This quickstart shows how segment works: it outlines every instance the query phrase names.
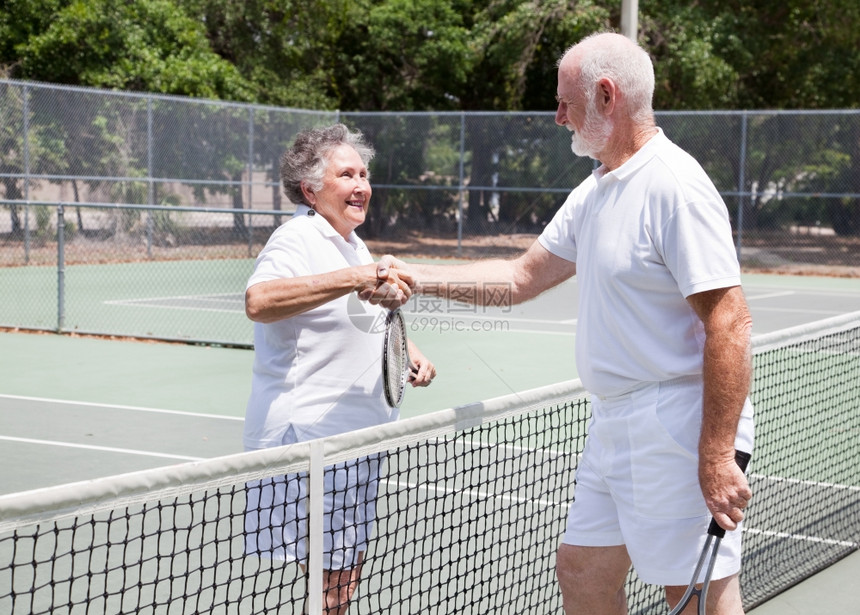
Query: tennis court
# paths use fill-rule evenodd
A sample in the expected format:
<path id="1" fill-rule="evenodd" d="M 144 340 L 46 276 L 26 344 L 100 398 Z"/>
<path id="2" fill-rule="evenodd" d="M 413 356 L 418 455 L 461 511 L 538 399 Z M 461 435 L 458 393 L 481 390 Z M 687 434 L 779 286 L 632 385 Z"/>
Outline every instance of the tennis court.
<path id="1" fill-rule="evenodd" d="M 550 291 L 534 301 L 508 309 L 477 307 L 423 297 L 414 299 L 406 306 L 409 334 L 440 368 L 440 377 L 431 388 L 408 393 L 403 411 L 406 416 L 505 394 L 576 377 L 573 344 L 576 328 L 576 282 L 571 282 Z M 253 264 L 248 260 L 221 260 L 67 266 L 64 329 L 70 332 L 106 332 L 116 336 L 146 336 L 250 345 L 252 325 L 244 315 L 241 291 Z M 20 374 L 3 384 L 4 393 L 238 416 L 243 414 L 251 358 L 247 352 L 222 353 L 212 362 L 212 352 L 202 352 L 203 359 L 178 351 L 167 375 L 156 373 L 160 380 L 180 381 L 192 374 L 201 360 L 213 373 L 214 388 L 205 381 L 173 392 L 163 384 L 150 388 L 126 371 L 131 363 L 121 356 L 89 367 L 74 354 L 60 364 L 52 358 L 58 350 L 33 348 L 27 342 L 51 345 L 47 341 L 17 340 L 8 342 L 4 360 Z M 747 275 L 745 283 L 757 334 L 860 309 L 860 283 L 853 279 Z M 44 297 L 56 294 L 56 274 L 49 268 L 0 268 L 0 283 L 16 300 L 0 303 L 0 323 L 20 323 L 19 326 L 55 328 L 57 299 Z M 163 362 L 157 349 L 147 349 L 135 361 L 156 367 Z M 101 344 L 82 344 L 88 353 L 101 354 Z M 199 398 L 197 390 L 207 391 L 225 389 L 217 396 Z"/>
<path id="2" fill-rule="evenodd" d="M 187 462 L 236 453 L 241 449 L 241 419 L 248 388 L 252 353 L 247 350 L 9 333 L 0 335 L 2 379 L 0 403 L 4 493 Z M 379 544 L 408 545 L 409 551 L 380 556 L 378 574 L 369 574 L 366 603 L 355 612 L 372 612 L 390 602 L 410 613 L 411 596 L 435 592 L 440 614 L 463 608 L 461 590 L 446 596 L 448 583 L 433 577 L 452 572 L 424 573 L 378 589 L 382 576 L 400 575 L 409 560 L 446 558 L 464 568 L 453 584 L 474 584 L 473 573 L 481 561 L 498 562 L 497 548 L 537 551 L 559 529 L 551 524 L 525 531 L 537 509 L 560 510 L 551 516 L 556 524 L 566 514 L 567 474 L 575 464 L 575 449 L 583 433 L 545 429 L 554 419 L 544 418 L 509 442 L 506 433 L 514 428 L 503 421 L 493 432 L 474 432 L 389 453 L 389 494 L 383 498 L 383 506 L 398 506 L 402 518 L 391 535 L 380 529 Z M 575 377 L 573 354 L 576 285 L 573 281 L 530 303 L 507 310 L 416 302 L 407 309 L 411 336 L 436 363 L 440 374 L 432 388 L 408 391 L 403 415 L 426 418 L 428 412 L 547 385 Z M 813 457 L 824 450 L 857 447 L 856 393 L 850 380 L 843 395 L 853 395 L 855 423 L 812 423 L 799 442 L 795 424 L 768 441 L 784 448 L 761 451 L 773 462 L 765 475 L 754 471 L 753 486 L 778 511 L 807 499 L 820 503 L 822 514 L 798 527 L 796 514 L 748 524 L 746 554 L 767 563 L 777 578 L 797 567 L 795 557 L 781 551 L 785 544 L 808 544 L 825 552 L 814 557 L 832 558 L 857 547 L 860 512 L 860 482 L 844 475 L 856 465 L 852 459 L 836 464 L 819 459 L 822 474 L 812 477 L 796 475 L 791 449 L 808 450 Z M 860 309 L 860 283 L 854 280 L 749 275 L 744 282 L 754 319 L 754 334 L 761 335 Z M 198 308 L 213 301 L 219 314 L 241 313 L 241 296 L 214 293 L 208 287 L 195 294 L 154 297 L 109 298 L 111 309 L 157 309 L 163 302 Z M 447 549 L 442 556 L 428 543 L 415 543 L 403 533 L 408 518 L 429 519 L 426 526 L 413 526 L 412 533 L 439 539 L 432 525 L 443 510 L 451 519 L 444 532 Z M 522 603 L 523 612 L 531 612 L 554 591 L 550 569 L 543 569 L 541 589 L 524 589 L 537 601 Z M 527 475 L 489 476 L 486 467 L 512 465 L 523 454 L 529 457 Z M 787 369 L 798 371 L 792 381 L 807 380 L 803 364 L 760 367 L 762 379 Z M 512 540 L 491 548 L 481 544 L 490 528 L 504 528 Z M 776 390 L 777 404 L 791 404 L 794 394 L 783 376 Z M 836 369 L 856 374 L 857 341 L 847 351 L 848 363 Z M 838 354 L 829 348 L 795 353 L 798 357 Z M 583 411 L 575 403 L 565 403 L 576 426 Z M 264 576 L 281 585 L 284 572 L 267 569 Z M 824 416 L 828 408 L 804 401 L 807 411 Z M 227 582 L 207 600 L 220 605 L 219 591 L 232 592 Z M 276 598 L 246 598 L 254 608 Z M 638 603 L 647 613 L 652 599 L 643 594 Z M 455 425 L 479 430 L 457 414 Z M 163 584 L 155 581 L 145 591 L 165 592 Z M 226 504 L 236 522 L 235 502 Z M 421 475 L 410 474 L 414 465 L 424 469 Z M 814 392 L 826 401 L 829 389 Z M 511 514 L 507 523 L 492 515 Z M 431 495 L 428 484 L 444 492 Z M 223 568 L 214 567 L 213 576 L 223 575 Z M 517 578 L 519 568 L 512 566 L 510 574 Z M 483 609 L 489 597 L 478 597 Z M 261 575 L 259 568 L 243 573 Z M 826 519 L 843 519 L 833 526 Z"/>

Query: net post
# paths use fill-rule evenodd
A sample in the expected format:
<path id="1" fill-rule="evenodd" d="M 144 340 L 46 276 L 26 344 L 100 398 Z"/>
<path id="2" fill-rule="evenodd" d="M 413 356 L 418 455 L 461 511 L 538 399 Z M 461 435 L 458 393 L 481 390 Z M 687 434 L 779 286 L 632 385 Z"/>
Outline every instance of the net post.
<path id="1" fill-rule="evenodd" d="M 308 557 L 308 595 L 307 599 L 308 615 L 322 615 L 323 579 L 323 564 L 322 560 L 323 542 L 323 516 L 324 512 L 323 499 L 323 482 L 324 460 L 323 445 L 321 441 L 311 441 L 310 446 L 308 481 L 308 543 L 307 547 Z"/>

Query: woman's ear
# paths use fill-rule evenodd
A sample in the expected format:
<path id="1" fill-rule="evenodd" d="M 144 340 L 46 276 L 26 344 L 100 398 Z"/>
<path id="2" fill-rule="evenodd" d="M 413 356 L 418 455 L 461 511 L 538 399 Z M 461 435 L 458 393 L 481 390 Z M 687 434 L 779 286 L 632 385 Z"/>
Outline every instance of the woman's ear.
<path id="1" fill-rule="evenodd" d="M 313 206 L 315 203 L 315 196 L 313 191 L 309 185 L 303 180 L 300 185 L 303 194 L 305 198 L 309 205 Z"/>

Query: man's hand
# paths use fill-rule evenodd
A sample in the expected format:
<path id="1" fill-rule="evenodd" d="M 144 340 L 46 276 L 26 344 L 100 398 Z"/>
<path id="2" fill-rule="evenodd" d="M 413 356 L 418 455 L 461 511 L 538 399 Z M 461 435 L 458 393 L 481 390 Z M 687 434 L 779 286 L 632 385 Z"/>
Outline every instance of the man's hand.
<path id="1" fill-rule="evenodd" d="M 699 480 L 706 503 L 716 522 L 724 529 L 728 531 L 736 529 L 738 523 L 744 519 L 744 511 L 753 495 L 743 471 L 736 464 L 733 454 L 723 458 L 711 460 L 700 457 L 699 472 Z"/>
<path id="2" fill-rule="evenodd" d="M 401 262 L 390 256 L 385 256 L 375 265 L 376 273 L 376 283 L 357 290 L 359 298 L 374 305 L 381 305 L 387 309 L 392 310 L 400 307 L 408 301 L 412 294 L 412 278 L 404 271 L 396 268 L 395 264 Z"/>
<path id="3" fill-rule="evenodd" d="M 389 276 L 394 276 L 409 287 L 410 293 L 414 291 L 415 281 L 414 277 L 405 263 L 391 255 L 384 255 L 377 263 L 377 277 L 382 278 Z"/>

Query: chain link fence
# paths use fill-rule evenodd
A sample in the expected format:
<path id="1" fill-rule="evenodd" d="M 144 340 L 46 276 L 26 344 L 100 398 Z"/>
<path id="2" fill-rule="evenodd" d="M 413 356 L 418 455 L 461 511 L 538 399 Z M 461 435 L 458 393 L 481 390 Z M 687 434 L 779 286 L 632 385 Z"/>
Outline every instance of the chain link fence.
<path id="1" fill-rule="evenodd" d="M 0 326 L 248 346 L 252 329 L 244 314 L 241 296 L 256 253 L 294 207 L 281 196 L 277 161 L 299 130 L 340 121 L 364 132 L 378 153 L 370 168 L 374 193 L 367 221 L 359 231 L 376 253 L 440 257 L 513 255 L 532 242 L 575 185 L 592 170 L 594 162 L 571 155 L 568 133 L 554 125 L 553 113 L 339 113 L 288 109 L 0 80 L 0 289 Z M 860 110 L 811 112 L 659 112 L 656 118 L 669 137 L 699 159 L 723 196 L 731 217 L 739 257 L 745 270 L 860 277 Z"/>

